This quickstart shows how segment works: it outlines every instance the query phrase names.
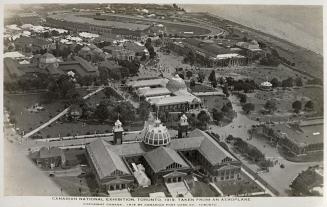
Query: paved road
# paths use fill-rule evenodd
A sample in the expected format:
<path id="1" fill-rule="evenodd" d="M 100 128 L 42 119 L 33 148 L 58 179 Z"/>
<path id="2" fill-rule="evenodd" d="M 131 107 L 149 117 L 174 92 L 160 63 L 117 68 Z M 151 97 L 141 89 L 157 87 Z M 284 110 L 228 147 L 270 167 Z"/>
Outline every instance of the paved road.
<path id="1" fill-rule="evenodd" d="M 64 115 L 68 112 L 70 107 L 68 107 L 54 117 L 50 119 L 50 120 L 33 130 L 25 134 L 25 135 L 22 137 L 26 139 L 27 138 L 41 130 L 51 124 Z M 103 87 L 99 87 L 98 89 L 90 93 L 83 97 L 83 99 L 87 99 L 97 93 L 103 90 L 105 88 Z"/>

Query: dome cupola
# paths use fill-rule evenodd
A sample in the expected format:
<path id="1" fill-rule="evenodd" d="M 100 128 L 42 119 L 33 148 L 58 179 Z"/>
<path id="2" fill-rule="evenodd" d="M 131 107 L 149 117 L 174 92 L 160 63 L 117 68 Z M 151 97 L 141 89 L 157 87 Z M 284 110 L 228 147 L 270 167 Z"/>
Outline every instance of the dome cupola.
<path id="1" fill-rule="evenodd" d="M 181 79 L 177 73 L 174 77 L 169 80 L 166 86 L 167 89 L 173 93 L 177 91 L 183 90 L 187 91 L 187 87 L 184 80 L 182 78 Z"/>
<path id="2" fill-rule="evenodd" d="M 148 126 L 146 129 L 145 134 L 143 140 L 144 143 L 148 145 L 156 147 L 159 146 L 165 146 L 169 144 L 171 140 L 171 138 L 167 128 L 161 122 L 158 118 L 154 121 L 154 123 L 148 125 Z"/>

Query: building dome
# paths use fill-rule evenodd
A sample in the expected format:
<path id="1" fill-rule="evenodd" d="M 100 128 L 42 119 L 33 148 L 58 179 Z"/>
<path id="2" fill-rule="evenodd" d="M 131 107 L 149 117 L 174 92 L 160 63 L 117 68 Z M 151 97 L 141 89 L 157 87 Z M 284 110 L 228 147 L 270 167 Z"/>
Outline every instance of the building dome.
<path id="1" fill-rule="evenodd" d="M 169 80 L 166 86 L 166 88 L 172 92 L 176 92 L 177 91 L 183 90 L 187 91 L 187 87 L 184 80 L 182 78 L 181 79 L 177 73 L 174 77 Z"/>
<path id="2" fill-rule="evenodd" d="M 162 122 L 158 119 L 156 119 L 153 124 L 151 124 L 147 127 L 144 138 L 143 137 L 143 142 L 148 145 L 153 146 L 164 146 L 169 144 L 171 140 L 170 134 L 165 126 L 160 123 Z"/>
<path id="3" fill-rule="evenodd" d="M 99 54 L 103 52 L 100 48 L 97 48 L 92 51 Z"/>
<path id="4" fill-rule="evenodd" d="M 43 55 L 39 57 L 39 66 L 42 70 L 43 69 L 47 68 L 51 70 L 54 69 L 58 68 L 59 64 L 58 65 L 58 61 L 56 57 L 50 53 L 47 53 L 43 54 Z"/>
<path id="5" fill-rule="evenodd" d="M 56 57 L 50 53 L 47 53 L 43 54 L 40 58 L 39 62 L 42 63 L 47 64 L 56 63 L 58 62 Z"/>
<path id="6" fill-rule="evenodd" d="M 80 51 L 83 52 L 87 52 L 91 50 L 89 47 L 85 46 L 83 48 L 82 47 Z"/>

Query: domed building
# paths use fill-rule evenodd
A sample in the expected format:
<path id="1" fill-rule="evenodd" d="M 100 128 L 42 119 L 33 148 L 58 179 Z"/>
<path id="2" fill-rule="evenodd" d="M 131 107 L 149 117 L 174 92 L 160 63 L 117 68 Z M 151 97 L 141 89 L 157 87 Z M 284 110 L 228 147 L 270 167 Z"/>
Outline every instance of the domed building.
<path id="1" fill-rule="evenodd" d="M 43 54 L 43 55 L 39 57 L 39 64 L 38 62 L 39 68 L 44 69 L 50 69 L 55 68 L 56 70 L 59 66 L 58 61 L 56 57 L 50 53 L 47 53 Z"/>
<path id="2" fill-rule="evenodd" d="M 173 93 L 177 91 L 187 91 L 187 87 L 184 80 L 182 78 L 181 79 L 177 73 L 174 77 L 169 80 L 166 86 L 167 89 Z"/>
<path id="3" fill-rule="evenodd" d="M 159 119 L 156 119 L 153 124 L 149 124 L 145 130 L 145 134 L 143 140 L 143 144 L 144 142 L 147 146 L 148 145 L 156 147 L 161 146 L 165 146 L 169 144 L 171 140 L 171 138 L 166 126 L 163 125 Z"/>

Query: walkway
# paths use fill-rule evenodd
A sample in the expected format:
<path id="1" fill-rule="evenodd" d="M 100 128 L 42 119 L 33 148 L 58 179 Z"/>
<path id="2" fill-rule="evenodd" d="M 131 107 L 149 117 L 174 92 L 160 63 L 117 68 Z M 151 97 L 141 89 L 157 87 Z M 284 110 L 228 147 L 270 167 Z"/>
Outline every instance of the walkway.
<path id="1" fill-rule="evenodd" d="M 264 189 L 264 191 L 268 194 L 272 196 L 277 196 L 267 188 L 260 182 L 257 180 L 249 173 L 243 168 L 241 168 L 241 171 L 245 174 L 258 185 L 263 189 Z"/>
<path id="2" fill-rule="evenodd" d="M 221 195 L 219 196 L 224 196 L 224 194 L 218 187 L 218 186 L 211 182 L 209 184 Z"/>
<path id="3" fill-rule="evenodd" d="M 41 130 L 51 124 L 64 115 L 69 111 L 70 107 L 68 107 L 54 117 L 52 118 L 48 121 L 37 128 L 29 132 L 23 136 L 23 138 L 27 138 Z M 85 100 L 97 93 L 103 90 L 105 88 L 101 86 L 96 90 L 90 93 L 83 97 L 84 101 Z"/>
<path id="4" fill-rule="evenodd" d="M 189 191 L 185 185 L 185 183 L 183 182 L 178 182 L 174 183 L 165 183 L 166 186 L 169 192 L 172 196 L 173 197 L 179 197 L 179 195 L 183 195 L 183 197 L 193 197 L 193 196 Z"/>

